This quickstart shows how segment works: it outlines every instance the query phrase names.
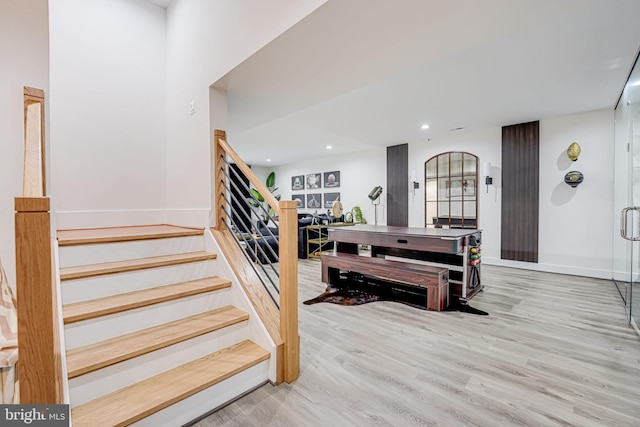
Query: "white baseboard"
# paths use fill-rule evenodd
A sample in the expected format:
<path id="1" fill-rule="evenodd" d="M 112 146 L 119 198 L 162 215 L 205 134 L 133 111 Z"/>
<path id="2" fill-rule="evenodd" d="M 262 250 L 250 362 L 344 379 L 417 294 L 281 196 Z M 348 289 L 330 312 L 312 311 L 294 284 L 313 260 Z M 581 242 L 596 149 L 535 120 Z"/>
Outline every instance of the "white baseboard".
<path id="1" fill-rule="evenodd" d="M 611 280 L 613 274 L 611 270 L 595 269 L 590 268 L 539 263 L 534 263 L 506 260 L 482 256 L 482 264 L 517 268 L 529 270 L 547 272 L 564 274 L 602 279 Z"/>
<path id="2" fill-rule="evenodd" d="M 96 227 L 112 227 L 138 225 L 159 224 L 167 224 L 166 213 L 165 209 L 149 209 L 147 210 L 116 210 L 94 211 L 59 211 L 55 212 L 57 229 L 91 228 Z"/>
<path id="3" fill-rule="evenodd" d="M 92 211 L 62 211 L 60 210 L 55 213 L 55 225 L 57 229 L 91 228 L 96 227 L 112 227 L 138 225 L 161 224 L 170 224 L 184 226 L 202 227 L 206 229 L 209 225 L 209 217 L 210 209 L 143 209 L 139 210 L 114 210 Z"/>
<path id="4" fill-rule="evenodd" d="M 210 221 L 209 217 L 211 210 L 209 209 L 204 209 L 195 208 L 191 209 L 166 209 L 166 223 L 174 225 L 193 227 L 199 227 L 208 228 Z"/>

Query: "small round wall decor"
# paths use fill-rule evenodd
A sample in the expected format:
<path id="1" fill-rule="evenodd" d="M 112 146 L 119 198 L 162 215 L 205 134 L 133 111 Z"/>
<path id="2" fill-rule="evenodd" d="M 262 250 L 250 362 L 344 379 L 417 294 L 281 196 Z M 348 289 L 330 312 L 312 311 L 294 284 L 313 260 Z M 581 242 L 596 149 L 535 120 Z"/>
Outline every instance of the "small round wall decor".
<path id="1" fill-rule="evenodd" d="M 564 179 L 565 183 L 569 185 L 574 188 L 578 186 L 579 184 L 583 182 L 584 178 L 583 174 L 581 172 L 577 171 L 570 171 L 565 175 Z"/>

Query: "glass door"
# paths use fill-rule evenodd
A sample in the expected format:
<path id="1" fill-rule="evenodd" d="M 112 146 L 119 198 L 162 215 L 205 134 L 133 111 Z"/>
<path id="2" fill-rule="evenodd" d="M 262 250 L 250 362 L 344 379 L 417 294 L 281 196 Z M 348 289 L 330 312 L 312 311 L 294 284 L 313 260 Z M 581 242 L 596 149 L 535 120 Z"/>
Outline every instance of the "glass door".
<path id="1" fill-rule="evenodd" d="M 624 303 L 629 320 L 639 334 L 638 324 L 640 324 L 640 67 L 636 63 L 621 97 L 615 112 L 615 194 L 614 199 L 619 217 L 619 231 L 614 242 L 614 279 Z"/>

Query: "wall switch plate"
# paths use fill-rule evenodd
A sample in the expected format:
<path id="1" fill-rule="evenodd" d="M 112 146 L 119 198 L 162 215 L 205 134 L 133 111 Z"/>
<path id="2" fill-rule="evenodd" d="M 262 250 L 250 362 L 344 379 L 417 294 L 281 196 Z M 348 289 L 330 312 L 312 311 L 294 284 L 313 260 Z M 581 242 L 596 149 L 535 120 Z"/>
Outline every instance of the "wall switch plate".
<path id="1" fill-rule="evenodd" d="M 190 115 L 194 115 L 195 113 L 195 100 L 192 100 L 189 105 L 189 113 Z"/>

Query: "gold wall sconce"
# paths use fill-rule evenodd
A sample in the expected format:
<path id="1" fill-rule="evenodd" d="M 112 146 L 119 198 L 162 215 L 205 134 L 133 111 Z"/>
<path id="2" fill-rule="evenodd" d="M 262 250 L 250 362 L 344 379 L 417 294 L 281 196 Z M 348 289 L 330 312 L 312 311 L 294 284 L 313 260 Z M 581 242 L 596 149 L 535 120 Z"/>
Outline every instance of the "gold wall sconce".
<path id="1" fill-rule="evenodd" d="M 568 148 L 567 150 L 567 154 L 569 158 L 573 161 L 577 160 L 581 152 L 581 148 L 579 144 L 577 142 L 573 142 Z"/>

